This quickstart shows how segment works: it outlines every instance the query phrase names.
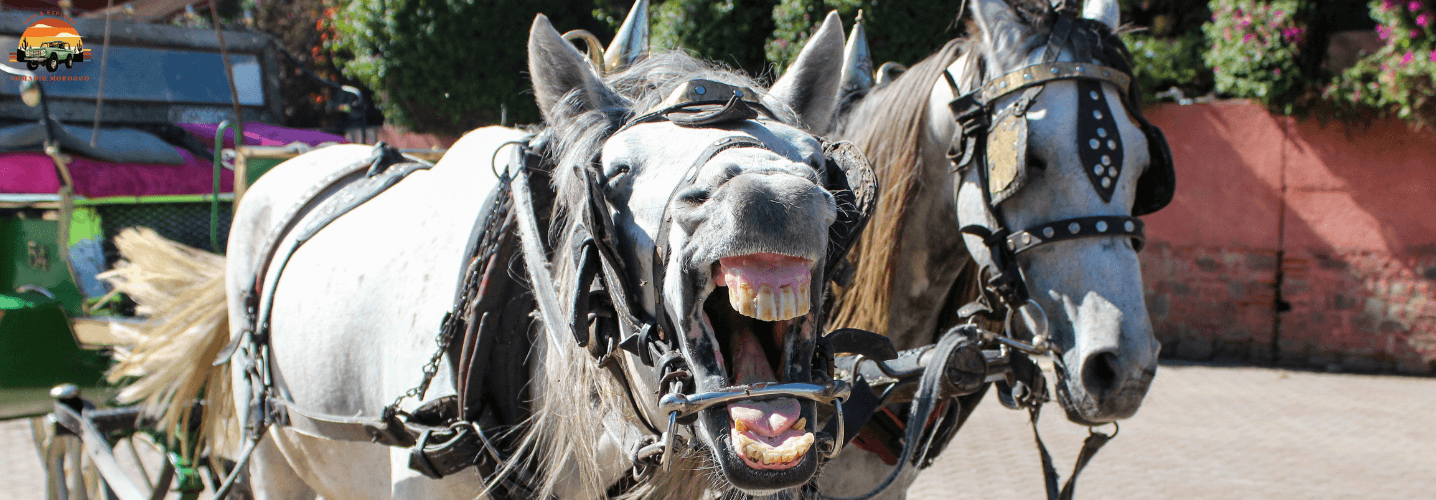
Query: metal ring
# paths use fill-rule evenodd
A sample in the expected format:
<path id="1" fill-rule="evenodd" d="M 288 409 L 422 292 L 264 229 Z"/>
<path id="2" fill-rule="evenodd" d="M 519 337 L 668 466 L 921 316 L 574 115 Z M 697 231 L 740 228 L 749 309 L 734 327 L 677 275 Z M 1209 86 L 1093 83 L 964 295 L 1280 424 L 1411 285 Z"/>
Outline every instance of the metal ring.
<path id="1" fill-rule="evenodd" d="M 678 416 L 678 411 L 670 412 L 668 427 L 662 435 L 662 452 L 659 463 L 666 468 L 669 462 L 669 458 L 672 452 L 675 433 L 675 429 L 677 425 L 676 420 Z"/>
<path id="2" fill-rule="evenodd" d="M 498 146 L 495 151 L 491 156 L 491 171 L 494 175 L 496 179 L 502 180 L 502 175 L 498 173 L 496 159 L 500 151 L 502 151 L 506 146 L 513 145 L 518 145 L 522 146 L 527 143 L 524 141 L 506 141 Z M 506 164 L 505 168 L 506 172 L 508 167 Z"/>
<path id="3" fill-rule="evenodd" d="M 1103 425 L 1110 424 L 1114 427 L 1114 431 L 1109 435 L 1107 437 L 1108 440 L 1115 438 L 1120 432 L 1120 425 L 1115 421 L 1095 426 L 1088 426 L 1089 431 L 1089 435 L 1097 434 L 1096 429 Z"/>
<path id="4" fill-rule="evenodd" d="M 835 406 L 835 412 L 833 418 L 837 419 L 837 435 L 833 445 L 833 449 L 827 455 L 827 459 L 832 459 L 838 456 L 842 449 L 845 441 L 845 422 L 843 417 L 842 398 L 832 400 Z"/>

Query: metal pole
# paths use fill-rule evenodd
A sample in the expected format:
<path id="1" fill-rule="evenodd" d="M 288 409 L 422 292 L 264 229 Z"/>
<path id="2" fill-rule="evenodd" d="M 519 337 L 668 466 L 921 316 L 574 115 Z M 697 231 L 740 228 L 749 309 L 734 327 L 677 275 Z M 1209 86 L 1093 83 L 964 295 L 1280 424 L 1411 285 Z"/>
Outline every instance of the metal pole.
<path id="1" fill-rule="evenodd" d="M 219 198 L 221 187 L 222 151 L 222 144 L 224 133 L 227 128 L 232 128 L 238 131 L 238 123 L 225 120 L 219 124 L 216 130 L 214 155 L 213 160 L 213 185 L 210 228 L 211 238 L 211 250 L 215 253 L 224 253 L 219 246 Z M 237 143 L 241 140 L 240 136 L 235 137 Z M 242 172 L 236 171 L 236 177 Z"/>
<path id="2" fill-rule="evenodd" d="M 216 0 L 210 0 L 209 7 L 219 44 L 220 50 L 231 92 L 232 101 L 235 117 L 236 142 L 235 147 L 239 148 L 243 146 L 243 116 L 231 64 L 227 54 L 227 49 L 224 39 L 221 22 L 217 12 Z"/>
<path id="3" fill-rule="evenodd" d="M 111 17 L 113 12 L 114 5 L 113 0 L 108 0 L 105 18 L 105 28 L 102 49 L 102 64 L 98 87 L 94 123 L 90 144 L 93 148 L 96 146 L 101 120 L 101 116 L 104 94 L 104 86 L 108 56 L 108 44 L 110 36 Z"/>

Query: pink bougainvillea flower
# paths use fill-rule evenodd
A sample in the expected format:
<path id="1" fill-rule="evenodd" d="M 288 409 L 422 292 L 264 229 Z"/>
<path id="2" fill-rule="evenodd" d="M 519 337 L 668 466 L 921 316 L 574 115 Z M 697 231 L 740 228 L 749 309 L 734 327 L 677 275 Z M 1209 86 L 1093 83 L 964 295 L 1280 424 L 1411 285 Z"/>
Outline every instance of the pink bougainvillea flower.
<path id="1" fill-rule="evenodd" d="M 1402 66 L 1408 65 L 1414 61 L 1414 54 L 1411 52 L 1407 52 L 1403 57 L 1401 62 Z"/>
<path id="2" fill-rule="evenodd" d="M 1420 10 L 1421 6 L 1421 0 L 1411 0 L 1408 5 L 1409 10 L 1413 12 Z"/>
<path id="3" fill-rule="evenodd" d="M 1281 75 L 1281 69 L 1279 68 L 1277 68 L 1273 70 L 1275 78 L 1276 77 L 1280 77 Z"/>
<path id="4" fill-rule="evenodd" d="M 1436 62 L 1436 50 L 1433 50 L 1430 54 L 1430 61 L 1432 62 Z"/>
<path id="5" fill-rule="evenodd" d="M 1428 27 L 1431 22 L 1431 13 L 1423 13 L 1418 15 L 1416 19 L 1416 23 L 1420 26 L 1424 27 Z"/>
<path id="6" fill-rule="evenodd" d="M 1243 40 L 1245 42 L 1250 42 L 1254 39 L 1254 35 L 1250 33 L 1248 33 L 1244 35 Z"/>
<path id="7" fill-rule="evenodd" d="M 1378 34 L 1378 36 L 1381 40 L 1385 40 L 1391 37 L 1391 29 L 1383 25 L 1378 25 L 1376 29 Z"/>
<path id="8" fill-rule="evenodd" d="M 1393 0 L 1383 0 L 1381 8 L 1383 12 L 1388 11 L 1395 7 L 1395 4 Z"/>

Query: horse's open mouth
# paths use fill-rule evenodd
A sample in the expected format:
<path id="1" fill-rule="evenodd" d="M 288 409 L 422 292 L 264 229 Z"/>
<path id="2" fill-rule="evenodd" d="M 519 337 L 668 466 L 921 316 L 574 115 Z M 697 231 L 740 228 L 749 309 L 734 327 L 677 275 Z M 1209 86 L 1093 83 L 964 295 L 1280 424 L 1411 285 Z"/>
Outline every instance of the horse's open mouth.
<path id="1" fill-rule="evenodd" d="M 720 362 L 727 370 L 727 382 L 734 387 L 769 382 L 785 382 L 783 363 L 790 320 L 810 313 L 812 300 L 811 285 L 813 260 L 769 253 L 722 258 L 714 267 L 714 281 L 717 287 L 727 287 L 727 301 L 718 293 L 711 294 L 704 303 L 704 314 L 721 350 Z M 802 406 L 795 398 L 782 398 L 759 401 L 744 400 L 727 405 L 729 433 L 733 451 L 750 469 L 775 471 L 796 468 L 816 441 L 807 419 L 802 416 Z"/>

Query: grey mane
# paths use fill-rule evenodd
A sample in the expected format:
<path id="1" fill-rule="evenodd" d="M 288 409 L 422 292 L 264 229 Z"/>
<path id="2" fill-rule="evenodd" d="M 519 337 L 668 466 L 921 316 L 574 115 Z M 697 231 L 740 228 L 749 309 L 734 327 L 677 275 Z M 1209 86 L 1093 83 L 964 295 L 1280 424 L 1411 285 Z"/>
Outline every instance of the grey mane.
<path id="1" fill-rule="evenodd" d="M 903 232 L 908 207 L 924 202 L 920 168 L 941 168 L 923 163 L 923 158 L 938 156 L 946 151 L 927 151 L 922 129 L 933 85 L 942 80 L 945 69 L 964 54 L 979 55 L 954 78 L 963 89 L 971 89 L 990 79 L 1026 64 L 1028 54 L 1048 43 L 1056 15 L 1043 0 L 1012 1 L 1013 10 L 998 14 L 1004 18 L 993 22 L 990 42 L 973 20 L 967 31 L 979 35 L 952 41 L 895 80 L 862 93 L 845 97 L 836 135 L 856 143 L 873 166 L 881 187 L 875 214 L 850 255 L 854 270 L 852 285 L 841 292 L 831 306 L 829 328 L 847 327 L 887 331 L 892 290 L 891 278 L 898 266 L 899 252 L 891 242 L 898 240 Z M 1091 46 L 1091 52 L 1107 65 L 1130 74 L 1130 55 L 1111 29 L 1099 21 L 1078 19 L 1072 36 Z M 952 297 L 958 305 L 977 295 L 976 266 L 970 262 L 960 276 Z M 1141 120 L 1139 91 L 1135 77 L 1128 91 L 1127 107 L 1134 117 Z"/>

